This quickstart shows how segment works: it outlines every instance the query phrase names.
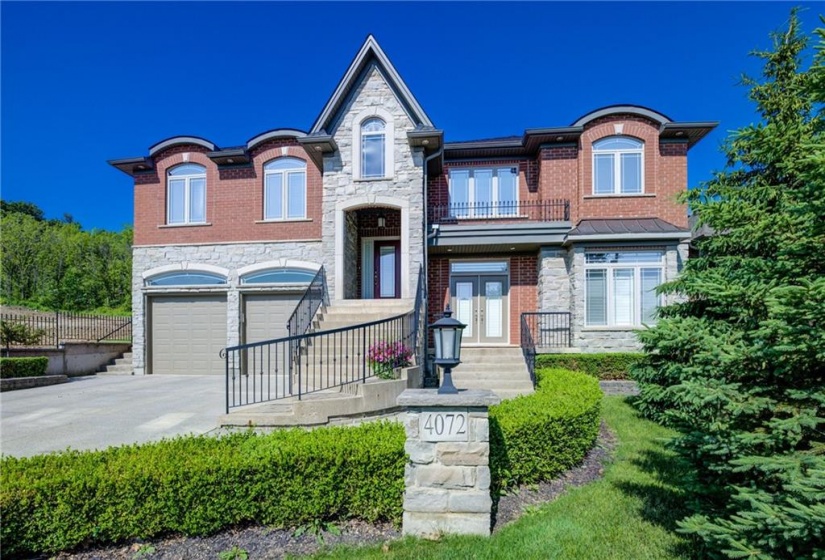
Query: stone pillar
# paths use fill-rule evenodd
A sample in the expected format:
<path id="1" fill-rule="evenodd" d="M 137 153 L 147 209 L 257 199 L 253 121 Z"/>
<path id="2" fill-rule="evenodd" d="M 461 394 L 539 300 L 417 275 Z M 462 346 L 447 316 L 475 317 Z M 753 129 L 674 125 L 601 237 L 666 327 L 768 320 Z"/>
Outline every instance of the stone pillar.
<path id="1" fill-rule="evenodd" d="M 464 390 L 452 395 L 439 395 L 435 389 L 408 389 L 398 397 L 397 404 L 407 408 L 405 423 L 407 439 L 405 448 L 410 460 L 406 468 L 402 534 L 424 537 L 437 537 L 443 534 L 461 534 L 490 535 L 491 515 L 488 406 L 500 403 L 500 398 L 488 390 Z"/>

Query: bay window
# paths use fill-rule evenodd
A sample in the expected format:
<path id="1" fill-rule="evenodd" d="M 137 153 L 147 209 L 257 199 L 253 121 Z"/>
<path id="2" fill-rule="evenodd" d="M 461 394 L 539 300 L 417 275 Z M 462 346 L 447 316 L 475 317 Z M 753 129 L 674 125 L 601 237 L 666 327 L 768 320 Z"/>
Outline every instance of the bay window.
<path id="1" fill-rule="evenodd" d="M 660 297 L 656 293 L 656 289 L 663 280 L 663 253 L 658 251 L 641 251 L 637 252 L 594 252 L 585 254 L 585 326 L 626 327 L 635 327 L 656 324 L 656 310 L 660 303 Z"/>

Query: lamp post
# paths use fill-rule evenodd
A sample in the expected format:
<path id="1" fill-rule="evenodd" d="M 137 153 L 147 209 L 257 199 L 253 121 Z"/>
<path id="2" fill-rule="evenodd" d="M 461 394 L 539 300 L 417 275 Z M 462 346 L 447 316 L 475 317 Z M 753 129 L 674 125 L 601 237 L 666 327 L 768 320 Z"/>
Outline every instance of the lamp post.
<path id="1" fill-rule="evenodd" d="M 430 326 L 433 332 L 435 347 L 435 358 L 434 363 L 444 369 L 443 380 L 438 390 L 438 394 L 458 394 L 458 389 L 452 384 L 451 369 L 460 363 L 461 341 L 463 330 L 466 326 L 459 321 L 451 317 L 452 313 L 448 304 L 442 317 Z"/>

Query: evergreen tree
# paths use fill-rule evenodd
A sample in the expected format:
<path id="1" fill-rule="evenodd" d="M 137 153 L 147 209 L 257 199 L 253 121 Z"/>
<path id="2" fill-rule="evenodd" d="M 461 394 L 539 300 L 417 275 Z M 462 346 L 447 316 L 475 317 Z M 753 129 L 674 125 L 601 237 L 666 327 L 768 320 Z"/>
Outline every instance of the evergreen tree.
<path id="1" fill-rule="evenodd" d="M 681 530 L 704 539 L 708 555 L 736 558 L 825 558 L 825 211 L 825 142 L 821 109 L 825 96 L 825 36 L 822 32 L 812 68 L 801 70 L 801 57 L 806 45 L 795 10 L 785 32 L 773 34 L 774 50 L 753 53 L 764 61 L 762 79 L 744 78 L 761 121 L 731 134 L 724 148 L 729 164 L 700 190 L 692 191 L 685 198 L 713 233 L 697 243 L 700 256 L 687 262 L 680 278 L 661 287 L 661 292 L 682 295 L 681 301 L 662 309 L 657 326 L 639 334 L 648 356 L 634 374 L 641 384 L 640 410 L 679 429 L 682 435 L 674 445 L 697 473 L 691 482 L 697 513 L 680 523 Z"/>

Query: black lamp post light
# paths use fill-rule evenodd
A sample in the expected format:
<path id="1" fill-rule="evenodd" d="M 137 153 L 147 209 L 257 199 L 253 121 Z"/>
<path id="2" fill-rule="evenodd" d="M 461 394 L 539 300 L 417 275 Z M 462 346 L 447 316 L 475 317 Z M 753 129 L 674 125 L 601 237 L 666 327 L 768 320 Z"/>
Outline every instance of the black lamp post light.
<path id="1" fill-rule="evenodd" d="M 451 317 L 452 313 L 448 304 L 442 317 L 430 326 L 433 332 L 435 347 L 435 358 L 434 363 L 444 369 L 442 382 L 438 390 L 438 394 L 457 394 L 458 390 L 452 383 L 451 369 L 460 364 L 461 341 L 463 332 L 466 325 Z"/>

